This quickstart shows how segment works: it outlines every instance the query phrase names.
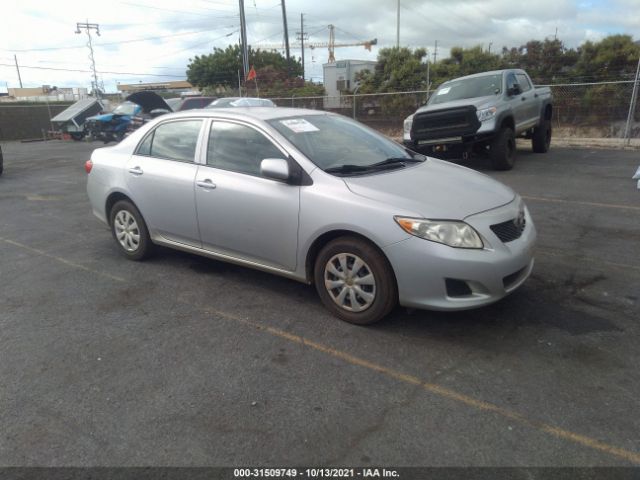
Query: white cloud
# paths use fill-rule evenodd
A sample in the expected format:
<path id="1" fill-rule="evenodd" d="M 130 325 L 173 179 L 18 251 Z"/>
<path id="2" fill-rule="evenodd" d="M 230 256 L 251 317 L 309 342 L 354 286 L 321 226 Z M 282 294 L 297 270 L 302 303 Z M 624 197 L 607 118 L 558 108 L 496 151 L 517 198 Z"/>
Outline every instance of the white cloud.
<path id="1" fill-rule="evenodd" d="M 88 21 L 101 24 L 101 37 L 94 37 L 96 65 L 108 90 L 113 91 L 117 82 L 129 82 L 184 78 L 186 65 L 189 58 L 238 41 L 238 12 L 236 0 L 185 0 L 179 2 L 164 0 L 123 0 L 108 3 L 91 0 L 80 2 L 63 0 L 53 3 L 31 0 L 4 3 L 0 23 L 0 85 L 17 86 L 17 77 L 13 61 L 14 52 L 23 66 L 21 73 L 25 85 L 89 86 L 91 73 L 26 68 L 30 67 L 89 70 L 86 35 L 74 35 L 76 22 Z M 542 0 L 526 3 L 509 0 L 401 0 L 401 44 L 414 47 L 425 46 L 433 53 L 433 44 L 438 40 L 438 58 L 443 58 L 452 46 L 492 45 L 492 51 L 498 51 L 504 46 L 518 46 L 531 39 L 542 39 L 553 36 L 558 28 L 558 36 L 568 47 L 575 47 L 587 39 L 598 39 L 607 34 L 637 32 L 640 22 L 637 0 L 586 1 L 572 0 Z M 307 0 L 287 0 L 290 39 L 294 40 L 300 27 L 300 11 L 305 13 L 306 32 L 313 32 L 311 41 L 327 42 L 329 23 L 336 25 L 336 41 L 340 43 L 377 38 L 380 45 L 369 52 L 360 46 L 336 49 L 337 58 L 375 59 L 378 48 L 396 45 L 396 2 L 387 0 L 347 0 L 343 2 L 311 2 Z M 249 40 L 253 45 L 262 40 L 267 43 L 282 42 L 281 6 L 277 0 L 245 0 Z M 317 80 L 322 78 L 322 65 L 327 59 L 326 47 L 305 51 L 307 76 Z M 150 37 L 162 37 L 154 40 L 106 45 L 111 43 Z M 62 50 L 36 50 L 56 47 L 69 48 Z M 298 57 L 300 50 L 291 50 Z"/>

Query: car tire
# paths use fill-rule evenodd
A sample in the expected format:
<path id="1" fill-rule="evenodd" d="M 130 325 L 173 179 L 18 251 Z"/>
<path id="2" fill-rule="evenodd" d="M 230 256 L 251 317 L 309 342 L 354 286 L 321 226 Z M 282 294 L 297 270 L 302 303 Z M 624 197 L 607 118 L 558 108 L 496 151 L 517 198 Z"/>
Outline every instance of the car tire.
<path id="1" fill-rule="evenodd" d="M 514 133 L 512 129 L 504 126 L 490 144 L 489 154 L 492 166 L 496 170 L 509 170 L 513 168 L 515 162 L 516 152 L 516 142 Z"/>
<path id="2" fill-rule="evenodd" d="M 82 141 L 84 137 L 84 133 L 73 133 L 69 135 L 71 136 L 71 138 L 75 141 Z"/>
<path id="3" fill-rule="evenodd" d="M 110 214 L 110 223 L 112 234 L 121 252 L 128 258 L 135 261 L 139 261 L 145 259 L 152 253 L 153 247 L 146 224 L 142 216 L 136 207 L 130 201 L 122 200 L 115 203 L 112 208 Z"/>
<path id="4" fill-rule="evenodd" d="M 334 239 L 322 248 L 317 257 L 314 267 L 314 280 L 317 291 L 324 306 L 337 317 L 347 322 L 359 325 L 368 325 L 380 321 L 397 305 L 397 287 L 391 266 L 382 253 L 370 243 L 357 237 L 345 236 Z"/>
<path id="5" fill-rule="evenodd" d="M 533 152 L 538 153 L 546 153 L 550 148 L 551 139 L 552 135 L 552 126 L 551 121 L 547 119 L 543 119 L 538 127 L 534 129 L 532 137 L 532 148 Z"/>

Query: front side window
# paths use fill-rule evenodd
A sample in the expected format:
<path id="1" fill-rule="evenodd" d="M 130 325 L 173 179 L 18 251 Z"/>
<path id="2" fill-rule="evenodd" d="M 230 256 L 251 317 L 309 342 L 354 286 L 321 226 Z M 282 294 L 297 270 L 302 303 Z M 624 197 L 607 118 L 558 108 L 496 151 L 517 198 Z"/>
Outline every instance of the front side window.
<path id="1" fill-rule="evenodd" d="M 526 75 L 524 74 L 517 74 L 517 79 L 519 84 L 522 91 L 523 92 L 529 91 L 532 88 L 530 83 Z"/>
<path id="2" fill-rule="evenodd" d="M 209 139 L 207 157 L 207 165 L 218 168 L 256 176 L 260 176 L 260 165 L 262 160 L 268 158 L 284 158 L 283 154 L 271 141 L 258 131 L 248 126 L 220 121 L 214 121 L 211 128 Z"/>
<path id="3" fill-rule="evenodd" d="M 145 139 L 138 147 L 136 154 L 184 162 L 193 162 L 194 160 L 196 147 L 202 122 L 201 120 L 186 120 L 161 124 L 149 135 Z"/>

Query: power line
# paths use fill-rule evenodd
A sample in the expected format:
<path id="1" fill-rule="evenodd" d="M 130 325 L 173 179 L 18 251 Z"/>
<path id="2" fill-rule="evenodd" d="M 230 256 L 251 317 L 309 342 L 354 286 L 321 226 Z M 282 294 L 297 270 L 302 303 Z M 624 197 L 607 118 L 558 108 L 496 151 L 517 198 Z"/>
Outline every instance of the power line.
<path id="1" fill-rule="evenodd" d="M 163 74 L 145 73 L 123 72 L 109 71 L 100 71 L 100 73 L 104 74 L 125 75 L 146 76 L 161 77 L 182 78 L 186 75 L 175 75 Z M 59 71 L 72 72 L 93 73 L 92 70 L 74 69 L 61 68 L 49 67 L 45 67 L 30 65 L 20 65 L 21 68 L 26 68 L 40 70 Z M 14 67 L 13 64 L 0 63 L 0 66 L 10 67 Z"/>

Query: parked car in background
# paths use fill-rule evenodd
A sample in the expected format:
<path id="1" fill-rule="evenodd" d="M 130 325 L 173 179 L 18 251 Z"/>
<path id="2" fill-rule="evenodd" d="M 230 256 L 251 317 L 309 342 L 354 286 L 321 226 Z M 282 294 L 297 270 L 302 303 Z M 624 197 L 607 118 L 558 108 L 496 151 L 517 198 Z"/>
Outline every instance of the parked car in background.
<path id="1" fill-rule="evenodd" d="M 117 106 L 112 112 L 87 118 L 84 124 L 84 133 L 92 139 L 97 139 L 102 140 L 106 143 L 122 140 L 133 117 L 141 112 L 142 108 L 134 103 L 126 101 Z"/>
<path id="2" fill-rule="evenodd" d="M 211 102 L 216 100 L 218 97 L 210 96 L 189 96 L 184 98 L 176 99 L 170 99 L 167 101 L 171 107 L 174 112 L 203 108 L 207 107 Z"/>
<path id="3" fill-rule="evenodd" d="M 210 103 L 206 108 L 217 108 L 240 107 L 276 107 L 275 103 L 268 99 L 251 97 L 227 97 L 223 98 L 220 98 Z"/>
<path id="4" fill-rule="evenodd" d="M 414 150 L 441 158 L 466 157 L 472 153 L 487 153 L 496 170 L 507 170 L 513 168 L 516 154 L 516 136 L 531 139 L 533 152 L 544 153 L 549 150 L 552 133 L 552 103 L 551 92 L 548 87 L 535 87 L 524 70 L 512 69 L 480 73 L 447 81 L 440 86 L 425 105 L 404 121 L 403 143 Z"/>
<path id="5" fill-rule="evenodd" d="M 159 95 L 152 91 L 141 91 L 128 95 L 125 100 L 136 104 L 142 108 L 139 113 L 133 116 L 127 128 L 128 132 L 134 131 L 147 122 L 159 116 L 173 111 L 170 105 Z"/>
<path id="6" fill-rule="evenodd" d="M 312 110 L 255 107 L 251 108 L 209 109 L 165 115 L 141 127 L 115 147 L 96 149 L 85 166 L 88 176 L 87 190 L 93 213 L 110 227 L 119 250 L 131 260 L 143 260 L 157 244 L 270 272 L 315 285 L 322 302 L 333 314 L 350 323 L 367 324 L 380 320 L 398 304 L 408 307 L 441 310 L 470 309 L 494 302 L 520 287 L 531 274 L 536 231 L 523 199 L 507 186 L 473 170 L 417 154 L 359 123 L 337 114 Z"/>

